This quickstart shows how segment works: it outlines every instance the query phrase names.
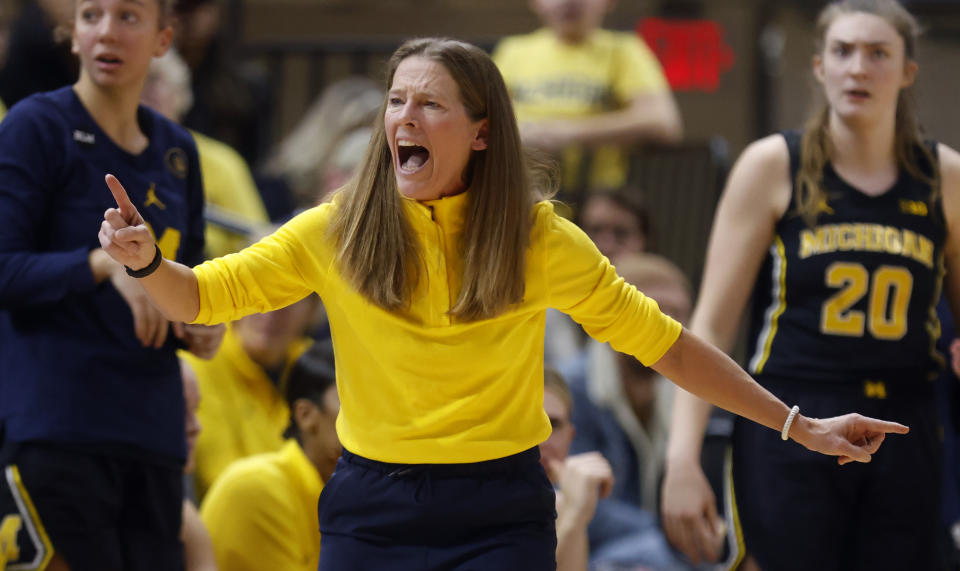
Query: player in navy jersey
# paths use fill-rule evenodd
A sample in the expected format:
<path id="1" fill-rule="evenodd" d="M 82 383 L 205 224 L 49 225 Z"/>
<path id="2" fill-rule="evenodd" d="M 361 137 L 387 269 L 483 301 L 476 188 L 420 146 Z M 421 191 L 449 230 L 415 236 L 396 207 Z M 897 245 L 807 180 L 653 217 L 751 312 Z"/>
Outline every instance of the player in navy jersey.
<path id="1" fill-rule="evenodd" d="M 849 409 L 911 425 L 909 436 L 889 442 L 870 464 L 842 467 L 737 421 L 732 446 L 732 486 L 727 492 L 729 542 L 735 566 L 747 551 L 761 569 L 939 569 L 938 546 L 940 447 L 932 381 L 943 360 L 933 349 L 940 331 L 934 308 L 944 288 L 955 314 L 960 306 L 960 156 L 953 149 L 921 139 L 909 93 L 918 69 L 914 56 L 918 23 L 894 0 L 849 0 L 827 6 L 820 15 L 813 68 L 828 103 L 802 131 L 769 136 L 749 146 L 731 173 L 716 218 L 692 330 L 722 348 L 732 350 L 739 321 L 753 290 L 749 369 L 761 384 L 806 415 L 823 417 Z M 699 465 L 700 447 L 710 405 L 687 394 L 677 394 L 663 495 L 665 529 L 672 542 L 694 560 L 717 558 L 718 524 L 713 498 Z"/>
<path id="2" fill-rule="evenodd" d="M 1 561 L 18 569 L 98 569 L 182 569 L 183 557 L 179 537 L 182 494 L 181 467 L 185 457 L 184 406 L 176 349 L 183 346 L 201 355 L 213 355 L 224 330 L 170 323 L 150 305 L 140 284 L 100 249 L 93 231 L 113 198 L 102 189 L 105 172 L 121 173 L 164 255 L 191 265 L 200 261 L 203 247 L 202 188 L 195 143 L 186 131 L 138 104 L 149 63 L 168 49 L 173 33 L 168 20 L 169 0 L 78 0 L 71 42 L 83 69 L 76 85 L 26 98 L 11 109 L 0 126 L 0 438 L 0 464 L 5 472 L 0 484 Z"/>

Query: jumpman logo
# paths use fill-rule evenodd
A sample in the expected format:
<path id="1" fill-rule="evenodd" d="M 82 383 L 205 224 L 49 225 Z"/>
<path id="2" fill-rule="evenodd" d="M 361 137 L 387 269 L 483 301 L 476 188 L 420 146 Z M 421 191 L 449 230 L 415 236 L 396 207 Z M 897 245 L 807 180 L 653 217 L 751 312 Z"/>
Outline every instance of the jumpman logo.
<path id="1" fill-rule="evenodd" d="M 156 194 L 155 183 L 151 183 L 151 184 L 147 192 L 147 197 L 144 203 L 144 207 L 148 207 L 152 205 L 156 206 L 162 210 L 166 209 L 165 204 L 161 201 L 159 199 Z"/>

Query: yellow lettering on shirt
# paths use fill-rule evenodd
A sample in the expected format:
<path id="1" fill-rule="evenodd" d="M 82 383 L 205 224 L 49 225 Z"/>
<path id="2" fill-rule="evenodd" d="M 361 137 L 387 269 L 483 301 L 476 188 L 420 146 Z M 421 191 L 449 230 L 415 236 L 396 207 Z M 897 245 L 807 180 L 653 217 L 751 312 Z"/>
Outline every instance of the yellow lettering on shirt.
<path id="1" fill-rule="evenodd" d="M 822 225 L 801 231 L 799 257 L 805 259 L 812 256 L 840 251 L 852 251 L 883 252 L 915 260 L 928 268 L 933 268 L 934 242 L 927 237 L 912 230 L 876 224 L 852 223 Z"/>
<path id="2" fill-rule="evenodd" d="M 886 399 L 887 395 L 885 384 L 883 381 L 864 381 L 864 393 L 867 398 Z"/>
<path id="3" fill-rule="evenodd" d="M 900 208 L 901 212 L 908 214 L 920 216 L 926 216 L 928 213 L 928 207 L 926 203 L 922 201 L 900 200 Z"/>
<path id="4" fill-rule="evenodd" d="M 158 239 L 151 225 L 146 223 L 147 227 L 160 249 L 163 256 L 168 259 L 175 261 L 181 240 L 181 232 L 175 228 L 169 227 L 165 229 L 162 236 Z"/>

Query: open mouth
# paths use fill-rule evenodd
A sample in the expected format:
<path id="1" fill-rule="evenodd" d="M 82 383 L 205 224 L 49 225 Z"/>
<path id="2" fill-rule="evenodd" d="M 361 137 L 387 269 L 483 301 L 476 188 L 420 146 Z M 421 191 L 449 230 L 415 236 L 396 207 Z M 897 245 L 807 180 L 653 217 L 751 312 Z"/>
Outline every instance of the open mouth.
<path id="1" fill-rule="evenodd" d="M 854 89 L 852 90 L 847 90 L 846 93 L 849 96 L 856 98 L 861 98 L 865 99 L 870 97 L 870 93 L 865 90 Z"/>
<path id="2" fill-rule="evenodd" d="M 102 55 L 95 58 L 98 63 L 109 65 L 118 65 L 122 63 L 121 59 L 117 57 L 109 55 Z"/>
<path id="3" fill-rule="evenodd" d="M 400 169 L 405 173 L 410 174 L 417 172 L 428 162 L 430 153 L 426 148 L 408 141 L 397 141 L 397 157 Z"/>

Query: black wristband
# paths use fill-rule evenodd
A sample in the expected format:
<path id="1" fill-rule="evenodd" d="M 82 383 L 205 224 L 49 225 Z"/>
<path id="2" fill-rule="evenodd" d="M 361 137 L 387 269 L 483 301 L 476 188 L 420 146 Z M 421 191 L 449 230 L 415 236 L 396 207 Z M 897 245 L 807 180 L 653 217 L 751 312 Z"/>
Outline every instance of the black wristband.
<path id="1" fill-rule="evenodd" d="M 163 258 L 161 251 L 158 245 L 155 244 L 156 251 L 153 260 L 146 266 L 138 270 L 133 270 L 128 266 L 124 266 L 127 274 L 132 277 L 137 278 L 143 278 L 149 276 L 161 265 Z"/>

